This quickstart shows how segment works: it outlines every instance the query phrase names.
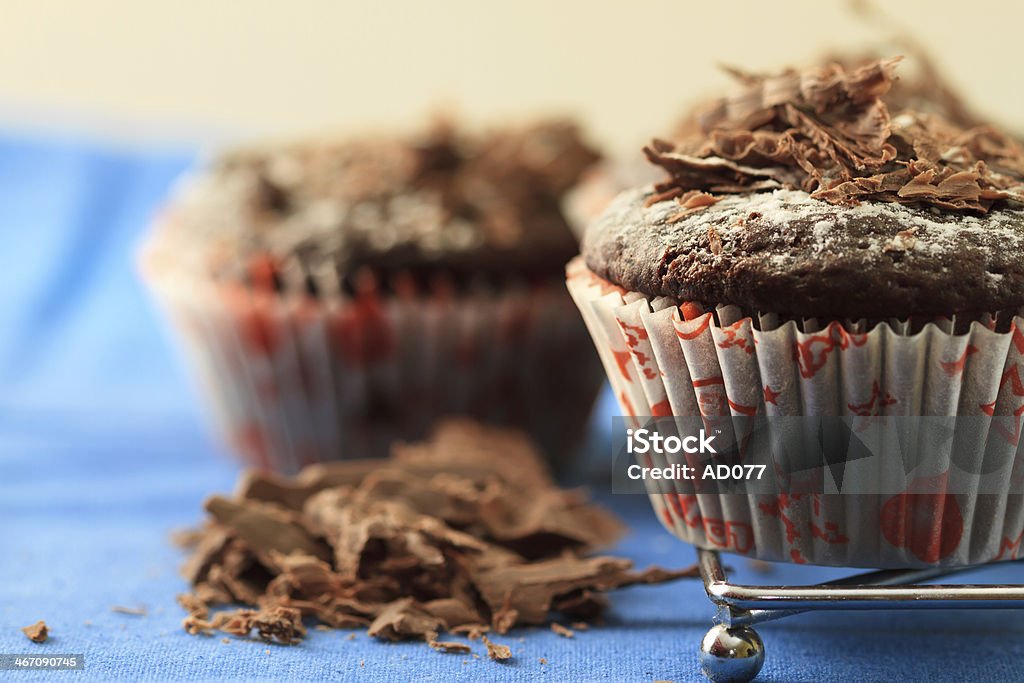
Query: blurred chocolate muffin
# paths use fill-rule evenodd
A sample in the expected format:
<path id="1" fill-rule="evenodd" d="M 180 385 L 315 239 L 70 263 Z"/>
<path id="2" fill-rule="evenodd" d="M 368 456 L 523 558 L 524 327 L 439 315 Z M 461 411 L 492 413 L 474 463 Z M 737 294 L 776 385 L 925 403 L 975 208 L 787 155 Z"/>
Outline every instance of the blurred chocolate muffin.
<path id="1" fill-rule="evenodd" d="M 213 401 L 218 423 L 235 449 L 257 466 L 290 471 L 317 460 L 384 455 L 392 440 L 420 438 L 440 415 L 459 414 L 525 428 L 556 462 L 566 457 L 580 435 L 601 379 L 600 367 L 564 290 L 563 267 L 579 248 L 560 207 L 563 195 L 599 157 L 568 121 L 551 121 L 474 135 L 444 123 L 419 136 L 316 139 L 237 150 L 216 158 L 186 179 L 157 221 L 144 252 L 144 274 L 174 320 Z"/>

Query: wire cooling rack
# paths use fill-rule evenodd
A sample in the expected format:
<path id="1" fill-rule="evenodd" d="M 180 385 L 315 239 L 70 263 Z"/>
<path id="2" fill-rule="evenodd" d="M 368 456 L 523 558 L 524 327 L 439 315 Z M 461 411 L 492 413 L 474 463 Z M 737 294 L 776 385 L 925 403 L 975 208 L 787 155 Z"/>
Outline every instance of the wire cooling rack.
<path id="1" fill-rule="evenodd" d="M 717 608 L 715 623 L 705 636 L 701 645 L 701 663 L 705 676 L 716 683 L 751 681 L 757 676 L 765 660 L 765 646 L 753 625 L 809 611 L 891 609 L 1008 609 L 1024 607 L 1024 585 L 986 584 L 925 585 L 930 581 L 979 567 L 936 568 L 871 571 L 822 584 L 802 586 L 756 586 L 735 584 L 729 581 L 717 551 L 698 549 L 698 564 L 707 594 Z"/>

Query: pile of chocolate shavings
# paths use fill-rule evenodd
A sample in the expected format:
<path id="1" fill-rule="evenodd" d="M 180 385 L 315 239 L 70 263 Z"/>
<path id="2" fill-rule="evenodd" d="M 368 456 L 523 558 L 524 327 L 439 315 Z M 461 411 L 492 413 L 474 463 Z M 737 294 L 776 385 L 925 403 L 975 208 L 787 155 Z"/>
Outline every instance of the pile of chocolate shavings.
<path id="1" fill-rule="evenodd" d="M 735 95 L 715 101 L 696 116 L 697 133 L 677 143 L 655 140 L 643 150 L 648 159 L 668 172 L 670 178 L 656 186 L 649 204 L 675 198 L 683 208 L 677 219 L 720 200 L 722 195 L 787 189 L 807 191 L 814 198 L 837 204 L 855 204 L 865 199 L 983 214 L 999 204 L 1024 203 L 1024 150 L 1014 139 L 987 125 L 964 128 L 938 114 L 890 109 L 884 98 L 894 81 L 894 70 L 900 58 L 875 61 L 850 71 L 838 64 L 768 76 L 732 72 L 744 86 Z"/>
<path id="2" fill-rule="evenodd" d="M 693 568 L 670 571 L 654 567 L 635 573 L 629 560 L 588 553 L 618 538 L 623 526 L 609 513 L 589 503 L 580 491 L 558 489 L 535 449 L 520 433 L 454 420 L 443 423 L 426 442 L 395 445 L 390 460 L 340 462 L 310 466 L 293 478 L 248 472 L 233 498 L 214 496 L 205 503 L 209 518 L 201 533 L 190 538 L 193 550 L 183 572 L 194 588 L 178 600 L 189 613 L 183 624 L 188 633 L 207 634 L 217 630 L 240 636 L 255 635 L 268 642 L 295 644 L 307 634 L 301 619 L 307 616 L 333 628 L 366 628 L 369 634 L 384 640 L 418 639 L 443 652 L 467 652 L 467 644 L 437 640 L 442 631 L 477 638 L 487 632 L 504 633 L 517 625 L 545 623 L 553 611 L 580 622 L 595 619 L 606 605 L 605 591 L 636 584 L 663 582 L 695 575 Z M 507 646 L 484 640 L 490 658 L 502 660 L 512 656 Z M 216 611 L 212 608 L 238 604 L 251 608 Z"/>

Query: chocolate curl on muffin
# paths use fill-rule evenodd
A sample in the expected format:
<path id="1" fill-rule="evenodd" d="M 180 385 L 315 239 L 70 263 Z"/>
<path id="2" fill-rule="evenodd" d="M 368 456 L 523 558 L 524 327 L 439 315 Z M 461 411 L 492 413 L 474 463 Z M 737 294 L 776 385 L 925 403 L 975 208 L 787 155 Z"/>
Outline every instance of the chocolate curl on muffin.
<path id="1" fill-rule="evenodd" d="M 198 238 L 209 247 L 226 242 L 232 261 L 240 254 L 272 255 L 279 272 L 289 260 L 308 273 L 328 268 L 345 282 L 360 268 L 389 272 L 443 268 L 458 273 L 560 273 L 564 263 L 576 253 L 577 243 L 561 211 L 561 198 L 600 157 L 569 120 L 554 119 L 472 135 L 449 122 L 441 122 L 417 136 L 314 140 L 240 150 L 217 160 L 176 210 L 175 229 Z"/>
<path id="2" fill-rule="evenodd" d="M 730 71 L 744 86 L 734 95 L 715 101 L 696 115 L 698 133 L 678 143 L 655 140 L 643 150 L 650 161 L 666 170 L 671 178 L 658 184 L 649 204 L 675 198 L 684 206 L 677 219 L 706 206 L 722 195 L 789 189 L 807 191 L 813 198 L 844 206 L 866 200 L 890 202 L 981 214 L 987 213 L 995 204 L 1024 204 L 1024 149 L 1010 137 L 988 125 L 964 128 L 938 114 L 900 110 L 892 111 L 884 98 L 894 83 L 897 57 L 849 70 L 838 64 L 769 76 Z"/>

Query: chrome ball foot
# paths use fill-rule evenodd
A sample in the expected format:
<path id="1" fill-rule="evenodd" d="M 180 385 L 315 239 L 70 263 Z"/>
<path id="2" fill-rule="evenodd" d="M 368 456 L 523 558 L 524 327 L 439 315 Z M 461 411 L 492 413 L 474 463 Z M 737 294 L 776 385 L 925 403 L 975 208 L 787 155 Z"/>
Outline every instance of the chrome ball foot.
<path id="1" fill-rule="evenodd" d="M 700 657 L 703 673 L 713 683 L 745 683 L 754 679 L 762 668 L 765 657 L 765 650 L 763 642 L 755 630 L 745 626 L 735 626 L 731 627 L 719 624 L 711 628 L 702 640 Z"/>

